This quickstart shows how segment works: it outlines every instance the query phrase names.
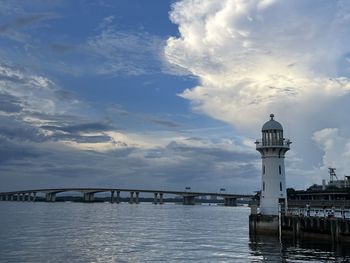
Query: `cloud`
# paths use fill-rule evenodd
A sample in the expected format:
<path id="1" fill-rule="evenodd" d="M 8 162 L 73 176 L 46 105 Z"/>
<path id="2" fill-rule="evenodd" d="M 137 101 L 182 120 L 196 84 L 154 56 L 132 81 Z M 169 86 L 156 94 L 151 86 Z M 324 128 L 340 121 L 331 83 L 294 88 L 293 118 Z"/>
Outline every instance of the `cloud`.
<path id="1" fill-rule="evenodd" d="M 350 139 L 346 136 L 342 135 L 340 130 L 336 128 L 326 128 L 321 130 L 314 133 L 313 138 L 314 141 L 317 145 L 322 150 L 324 154 L 322 160 L 322 167 L 325 172 L 328 167 L 336 167 L 338 172 L 338 176 L 349 175 L 350 165 L 348 161 L 350 157 Z"/>
<path id="2" fill-rule="evenodd" d="M 17 97 L 7 94 L 1 94 L 0 92 L 0 111 L 8 113 L 13 113 L 20 112 L 22 109 L 21 102 Z"/>
<path id="3" fill-rule="evenodd" d="M 346 1 L 262 1 L 210 0 L 206 1 L 184 0 L 173 3 L 170 15 L 171 21 L 178 26 L 179 35 L 168 38 L 164 51 L 164 55 L 168 62 L 182 68 L 198 80 L 198 85 L 181 92 L 178 96 L 190 100 L 193 110 L 232 125 L 236 131 L 249 137 L 260 137 L 260 128 L 271 112 L 276 113 L 276 119 L 283 124 L 286 136 L 290 136 L 293 142 L 291 151 L 286 158 L 290 186 L 300 186 L 306 183 L 319 181 L 324 171 L 324 167 L 334 159 L 341 168 L 346 163 L 347 155 L 340 151 L 332 154 L 323 154 L 312 139 L 320 138 L 320 134 L 314 132 L 330 127 L 335 127 L 342 132 L 344 139 L 350 136 L 350 126 L 346 121 L 349 112 L 350 84 L 349 58 L 350 48 L 348 44 L 350 40 L 350 3 Z M 321 149 L 326 151 L 327 147 L 323 145 Z"/>
<path id="4" fill-rule="evenodd" d="M 100 34 L 90 38 L 87 43 L 87 51 L 95 56 L 100 61 L 100 65 L 96 68 L 98 73 L 104 75 L 116 75 L 125 74 L 133 76 L 160 72 L 161 55 L 165 40 L 155 35 L 150 34 L 146 32 L 136 31 L 137 32 L 116 30 L 112 25 L 110 25 L 113 20 L 112 17 L 106 17 L 100 27 Z"/>
<path id="5" fill-rule="evenodd" d="M 43 13 L 33 14 L 28 14 L 30 13 L 23 15 L 19 15 L 10 21 L 1 25 L 0 26 L 0 36 L 6 37 L 10 39 L 22 42 L 27 41 L 29 36 L 20 31 L 22 30 L 21 29 L 40 22 L 44 20 L 53 18 L 54 16 L 50 14 Z"/>
<path id="6" fill-rule="evenodd" d="M 325 104 L 330 98 L 347 94 L 350 88 L 349 72 L 341 68 L 341 63 L 345 63 L 349 53 L 350 18 L 347 14 L 350 10 L 350 4 L 345 1 L 325 1 L 321 3 L 309 1 L 243 1 L 227 0 L 205 1 L 185 0 L 174 3 L 170 16 L 172 22 L 178 25 L 180 36 L 169 38 L 165 49 L 165 56 L 169 62 L 185 69 L 199 79 L 199 85 L 183 92 L 179 95 L 191 101 L 194 109 L 207 115 L 234 125 L 237 129 L 254 127 L 271 111 L 277 112 L 281 115 L 294 118 L 300 114 L 299 110 L 289 110 L 297 105 L 299 109 L 305 110 L 309 108 L 320 109 L 312 102 L 316 99 Z"/>

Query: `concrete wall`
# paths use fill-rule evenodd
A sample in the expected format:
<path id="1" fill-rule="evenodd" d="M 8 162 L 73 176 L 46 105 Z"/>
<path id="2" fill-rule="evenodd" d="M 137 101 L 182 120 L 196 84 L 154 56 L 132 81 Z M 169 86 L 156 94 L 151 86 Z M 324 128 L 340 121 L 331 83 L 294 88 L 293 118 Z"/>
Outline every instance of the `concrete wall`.
<path id="1" fill-rule="evenodd" d="M 278 216 L 270 215 L 266 215 L 256 214 L 258 215 L 251 214 L 249 217 L 249 231 L 250 235 L 257 235 L 261 234 L 274 235 L 278 235 L 279 231 L 278 226 L 279 228 Z"/>
<path id="2" fill-rule="evenodd" d="M 290 236 L 297 240 L 315 240 L 320 239 L 334 243 L 346 243 L 350 242 L 350 220 L 346 219 L 330 217 L 329 218 L 319 217 L 311 217 L 283 215 L 281 217 L 281 232 L 282 236 Z M 257 215 L 252 214 L 249 218 L 249 231 L 250 235 L 270 235 L 279 236 L 279 220 L 278 216 L 268 216 L 259 214 Z"/>

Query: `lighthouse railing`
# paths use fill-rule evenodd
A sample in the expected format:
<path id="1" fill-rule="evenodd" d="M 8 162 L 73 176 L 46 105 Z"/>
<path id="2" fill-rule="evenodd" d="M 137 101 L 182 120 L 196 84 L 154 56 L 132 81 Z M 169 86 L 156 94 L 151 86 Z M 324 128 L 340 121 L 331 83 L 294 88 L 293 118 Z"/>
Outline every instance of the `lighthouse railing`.
<path id="1" fill-rule="evenodd" d="M 255 143 L 257 147 L 272 146 L 278 146 L 289 147 L 289 146 L 291 143 L 289 139 L 282 139 L 277 141 L 275 140 L 269 140 L 258 139 Z"/>

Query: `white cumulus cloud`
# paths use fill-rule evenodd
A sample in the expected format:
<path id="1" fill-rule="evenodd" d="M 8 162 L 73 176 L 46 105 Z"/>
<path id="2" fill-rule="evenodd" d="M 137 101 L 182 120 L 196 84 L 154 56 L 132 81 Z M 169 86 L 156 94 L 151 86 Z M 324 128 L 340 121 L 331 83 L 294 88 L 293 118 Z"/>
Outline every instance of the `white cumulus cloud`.
<path id="1" fill-rule="evenodd" d="M 199 85 L 186 90 L 179 95 L 190 100 L 195 110 L 231 124 L 239 128 L 247 128 L 256 127 L 267 114 L 273 111 L 287 119 L 300 119 L 300 113 L 310 110 L 317 112 L 323 109 L 321 104 L 326 104 L 333 98 L 347 94 L 350 88 L 348 65 L 350 30 L 350 3 L 346 1 L 272 1 L 208 0 L 184 0 L 174 4 L 170 16 L 171 21 L 178 25 L 179 36 L 169 38 L 164 53 L 169 62 L 185 69 L 193 75 L 198 77 Z M 320 103 L 314 103 L 316 99 Z"/>

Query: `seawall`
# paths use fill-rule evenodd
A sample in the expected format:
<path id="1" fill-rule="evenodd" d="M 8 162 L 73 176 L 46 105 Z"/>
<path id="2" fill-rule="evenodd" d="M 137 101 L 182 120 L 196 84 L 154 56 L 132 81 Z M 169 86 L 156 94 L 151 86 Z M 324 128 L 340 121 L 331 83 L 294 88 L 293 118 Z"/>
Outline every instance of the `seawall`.
<path id="1" fill-rule="evenodd" d="M 319 217 L 288 215 L 281 215 L 281 235 L 293 237 L 294 239 L 305 240 L 320 239 L 335 243 L 350 243 L 350 220 L 341 218 L 329 217 Z M 250 235 L 279 235 L 279 216 L 271 216 L 256 214 L 252 214 L 249 218 L 249 229 Z"/>

